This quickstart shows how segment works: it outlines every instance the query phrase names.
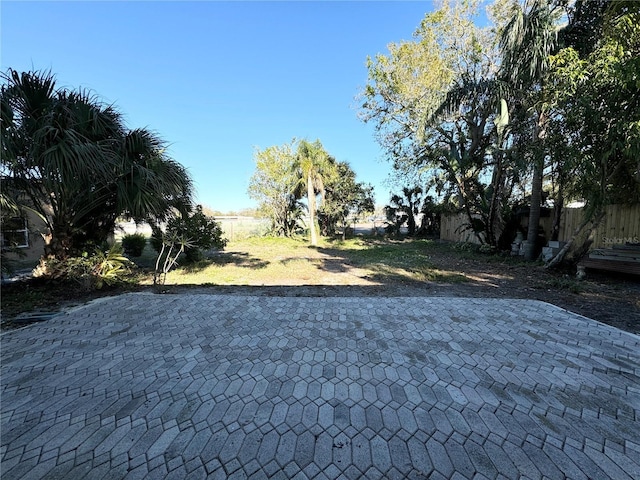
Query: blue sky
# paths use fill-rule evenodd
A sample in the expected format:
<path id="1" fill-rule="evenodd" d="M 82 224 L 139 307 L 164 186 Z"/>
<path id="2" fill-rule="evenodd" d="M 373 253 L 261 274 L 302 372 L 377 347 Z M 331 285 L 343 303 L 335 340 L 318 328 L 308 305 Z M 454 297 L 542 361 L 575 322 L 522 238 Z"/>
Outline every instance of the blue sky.
<path id="1" fill-rule="evenodd" d="M 320 140 L 331 155 L 351 164 L 359 180 L 374 184 L 378 203 L 387 203 L 389 194 L 383 183 L 391 169 L 374 139 L 372 127 L 358 120 L 356 96 L 367 80 L 366 56 L 386 52 L 388 42 L 409 39 L 426 12 L 435 9 L 433 1 L 351 2 L 220 2 L 216 1 L 18 2 L 1 1 L 1 67 L 19 70 L 51 69 L 61 86 L 90 88 L 106 102 L 118 105 L 130 128 L 149 127 L 170 143 L 169 154 L 188 168 L 196 183 L 197 201 L 218 210 L 227 211 L 256 206 L 245 191 L 254 168 L 253 149 L 283 144 L 294 137 Z"/>

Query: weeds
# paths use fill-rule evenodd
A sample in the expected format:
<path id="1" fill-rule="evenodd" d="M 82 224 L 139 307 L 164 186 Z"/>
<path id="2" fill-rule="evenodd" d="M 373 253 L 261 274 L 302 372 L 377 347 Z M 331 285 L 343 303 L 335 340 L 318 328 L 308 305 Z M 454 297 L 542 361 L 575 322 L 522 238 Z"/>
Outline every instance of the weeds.
<path id="1" fill-rule="evenodd" d="M 585 290 L 583 283 L 573 278 L 565 277 L 552 277 L 545 283 L 544 288 L 561 290 L 568 291 L 575 294 L 582 294 Z"/>

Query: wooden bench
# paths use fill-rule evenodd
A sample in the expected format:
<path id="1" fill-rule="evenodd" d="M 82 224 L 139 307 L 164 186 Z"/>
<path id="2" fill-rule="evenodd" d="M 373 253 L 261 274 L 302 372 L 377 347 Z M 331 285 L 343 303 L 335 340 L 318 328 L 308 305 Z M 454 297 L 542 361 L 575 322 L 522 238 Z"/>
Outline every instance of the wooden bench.
<path id="1" fill-rule="evenodd" d="M 578 265 L 578 277 L 585 277 L 585 268 L 623 273 L 633 275 L 640 275 L 640 245 L 632 244 L 628 244 L 606 249 L 597 249 L 591 252 L 588 257 L 580 261 Z"/>

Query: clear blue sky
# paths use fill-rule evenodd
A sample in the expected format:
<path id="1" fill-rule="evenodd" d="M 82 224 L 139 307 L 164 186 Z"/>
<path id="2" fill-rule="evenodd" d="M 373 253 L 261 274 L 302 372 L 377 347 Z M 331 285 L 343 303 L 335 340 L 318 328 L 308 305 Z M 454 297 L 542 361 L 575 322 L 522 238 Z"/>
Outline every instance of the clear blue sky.
<path id="1" fill-rule="evenodd" d="M 129 128 L 149 127 L 170 143 L 169 154 L 188 168 L 195 181 L 198 201 L 222 212 L 256 206 L 246 193 L 249 179 L 254 170 L 253 149 L 282 144 L 294 138 L 320 139 L 330 154 L 351 164 L 359 180 L 375 184 L 378 204 L 388 202 L 388 189 L 382 185 L 390 170 L 374 138 L 372 128 L 358 120 L 355 96 L 367 81 L 366 56 L 386 52 L 388 42 L 409 39 L 426 12 L 435 9 L 433 1 L 372 2 L 229 2 L 207 1 L 185 2 L 148 1 L 138 2 L 43 2 L 1 1 L 1 64 L 3 72 L 10 67 L 17 70 L 45 69 L 54 72 L 61 86 L 90 88 L 106 102 L 115 103 L 124 114 Z"/>

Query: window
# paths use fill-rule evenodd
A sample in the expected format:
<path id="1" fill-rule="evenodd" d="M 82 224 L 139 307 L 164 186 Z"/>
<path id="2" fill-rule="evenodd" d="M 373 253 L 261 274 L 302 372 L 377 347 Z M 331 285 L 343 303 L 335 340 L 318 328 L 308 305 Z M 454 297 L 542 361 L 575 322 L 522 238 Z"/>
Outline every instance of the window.
<path id="1" fill-rule="evenodd" d="M 15 217 L 4 220 L 2 223 L 2 230 L 1 234 L 2 246 L 4 248 L 25 248 L 29 247 L 29 238 L 27 222 L 25 218 L 19 217 Z"/>

